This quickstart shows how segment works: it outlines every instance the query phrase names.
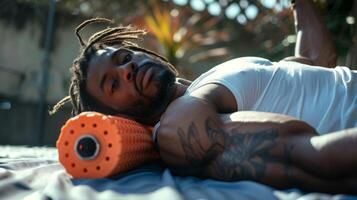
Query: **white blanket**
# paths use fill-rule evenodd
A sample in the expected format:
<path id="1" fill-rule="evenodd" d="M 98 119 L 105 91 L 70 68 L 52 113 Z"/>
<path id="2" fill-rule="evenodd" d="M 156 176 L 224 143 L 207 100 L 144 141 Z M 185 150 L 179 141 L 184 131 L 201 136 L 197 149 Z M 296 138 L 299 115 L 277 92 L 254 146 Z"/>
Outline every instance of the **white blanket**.
<path id="1" fill-rule="evenodd" d="M 193 177 L 181 177 L 173 176 L 169 170 L 157 163 L 151 163 L 126 173 L 103 179 L 71 179 L 57 160 L 57 152 L 55 148 L 43 147 L 30 147 L 0 146 L 0 199 L 17 199 L 34 200 L 48 199 L 59 200 L 82 199 L 86 200 L 95 199 L 126 199 L 150 199 L 154 200 L 163 199 L 175 200 L 184 199 L 211 199 L 215 200 L 234 199 L 262 199 L 266 200 L 275 199 L 297 199 L 301 200 L 314 199 L 357 199 L 357 196 L 343 195 L 333 195 L 317 193 L 304 193 L 295 189 L 281 191 L 264 185 L 249 181 L 229 182 L 223 182 L 211 180 L 203 180 Z"/>

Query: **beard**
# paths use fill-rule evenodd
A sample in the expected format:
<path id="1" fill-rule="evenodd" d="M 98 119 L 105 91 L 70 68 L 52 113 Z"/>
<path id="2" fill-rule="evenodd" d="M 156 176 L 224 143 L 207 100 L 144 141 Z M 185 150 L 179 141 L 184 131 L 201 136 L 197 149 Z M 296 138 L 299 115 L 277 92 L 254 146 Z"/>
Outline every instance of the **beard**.
<path id="1" fill-rule="evenodd" d="M 159 121 L 160 116 L 164 112 L 171 101 L 173 96 L 175 92 L 175 87 L 174 89 L 176 77 L 174 73 L 170 70 L 162 66 L 158 66 L 162 68 L 157 76 L 154 77 L 152 81 L 156 85 L 157 91 L 154 96 L 146 96 L 140 92 L 142 98 L 138 100 L 130 107 L 123 111 L 123 114 L 127 115 L 131 117 L 136 121 L 143 124 L 152 126 Z"/>

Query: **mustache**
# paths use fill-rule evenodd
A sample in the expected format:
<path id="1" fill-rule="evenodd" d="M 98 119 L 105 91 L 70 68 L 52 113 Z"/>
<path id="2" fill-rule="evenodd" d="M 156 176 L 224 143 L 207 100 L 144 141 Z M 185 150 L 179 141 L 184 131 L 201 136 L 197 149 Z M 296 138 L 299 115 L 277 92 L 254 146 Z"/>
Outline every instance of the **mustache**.
<path id="1" fill-rule="evenodd" d="M 161 62 L 154 62 L 150 60 L 143 63 L 139 66 L 134 69 L 133 74 L 134 79 L 136 80 L 137 77 L 137 74 L 142 70 L 146 71 L 150 68 L 152 67 L 157 68 L 164 69 L 160 73 L 162 74 L 158 76 L 154 76 L 153 81 L 158 81 L 160 80 L 162 75 L 163 75 L 169 71 L 169 67 L 166 66 L 165 63 Z M 137 86 L 137 81 L 134 82 L 136 83 L 134 84 L 136 91 L 138 91 L 139 94 L 145 97 L 145 95 L 141 93 L 141 92 L 138 85 Z"/>
<path id="2" fill-rule="evenodd" d="M 150 125 L 162 114 L 168 105 L 173 94 L 174 90 L 173 90 L 175 78 L 175 75 L 167 68 L 164 69 L 157 78 L 160 82 L 157 94 L 153 97 L 149 97 L 142 95 L 143 99 L 140 100 L 134 103 L 134 105 L 126 109 L 121 111 L 122 113 L 143 124 Z"/>
<path id="3" fill-rule="evenodd" d="M 140 70 L 147 68 L 153 67 L 157 67 L 166 69 L 170 69 L 167 67 L 166 68 L 167 63 L 159 62 L 154 62 L 150 60 L 149 60 L 145 62 L 140 65 L 136 68 L 134 70 L 134 74 L 135 78 L 137 74 Z"/>
<path id="4" fill-rule="evenodd" d="M 135 90 L 141 95 L 143 95 L 140 90 L 136 79 L 137 79 L 137 73 L 138 75 L 139 71 L 143 70 L 146 70 L 151 67 L 152 67 L 152 66 L 154 63 L 150 61 L 149 61 L 142 63 L 142 64 L 135 68 L 133 72 L 134 82 Z"/>

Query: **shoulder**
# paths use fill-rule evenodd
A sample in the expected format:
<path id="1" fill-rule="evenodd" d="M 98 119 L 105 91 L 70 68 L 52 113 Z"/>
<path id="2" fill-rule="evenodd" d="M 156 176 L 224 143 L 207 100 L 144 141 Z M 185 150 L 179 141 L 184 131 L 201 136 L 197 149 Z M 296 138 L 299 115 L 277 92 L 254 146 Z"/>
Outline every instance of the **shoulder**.
<path id="1" fill-rule="evenodd" d="M 160 125 L 157 131 L 156 140 L 161 159 L 168 165 L 172 168 L 172 167 L 185 165 L 185 166 L 189 165 L 186 163 L 181 143 L 181 139 L 178 132 L 185 124 L 189 123 L 191 114 L 191 109 L 197 109 L 202 106 L 195 107 L 195 105 L 202 105 L 201 101 L 199 101 L 189 96 L 184 96 L 177 99 L 171 103 L 165 112 L 161 117 L 160 121 Z"/>
<path id="2" fill-rule="evenodd" d="M 190 87 L 197 86 L 193 88 L 196 88 L 203 85 L 201 84 L 202 80 L 204 82 L 208 80 L 218 80 L 223 78 L 224 79 L 231 77 L 233 77 L 239 75 L 244 75 L 245 76 L 247 72 L 252 72 L 256 74 L 256 72 L 260 69 L 264 69 L 269 68 L 274 65 L 274 63 L 264 58 L 256 57 L 239 57 L 241 58 L 236 58 L 229 60 L 226 61 L 218 65 L 217 65 L 201 75 L 194 81 L 193 82 Z"/>
<path id="3" fill-rule="evenodd" d="M 229 89 L 223 85 L 215 83 L 210 83 L 199 88 L 189 93 L 182 96 L 171 102 L 162 116 L 160 120 L 162 124 L 172 124 L 175 122 L 182 122 L 188 120 L 192 120 L 201 117 L 205 115 L 228 113 L 232 113 L 238 111 L 236 100 L 233 93 Z"/>
<path id="4" fill-rule="evenodd" d="M 255 73 L 257 69 L 265 69 L 274 65 L 274 63 L 267 59 L 258 57 L 239 57 L 241 58 L 237 58 L 229 60 L 218 65 L 214 67 L 205 74 L 203 75 L 209 76 L 207 75 L 222 76 L 239 74 L 251 71 L 255 71 Z"/>
<path id="5" fill-rule="evenodd" d="M 162 131 L 164 127 L 173 127 L 176 125 L 192 120 L 200 114 L 200 115 L 204 114 L 208 112 L 215 112 L 215 107 L 213 103 L 209 100 L 207 98 L 194 96 L 190 95 L 182 95 L 184 96 L 178 98 L 171 103 L 163 114 L 160 119 L 160 130 Z"/>
<path id="6" fill-rule="evenodd" d="M 191 133 L 192 138 L 195 134 L 197 136 L 196 132 L 204 129 L 203 122 L 207 116 L 217 116 L 217 113 L 213 105 L 208 101 L 202 98 L 187 95 L 179 98 L 172 102 L 162 116 L 160 120 L 160 126 L 158 129 L 157 137 L 156 139 L 162 159 L 168 164 L 173 166 L 182 165 L 186 165 L 187 159 L 186 161 L 184 150 L 182 144 L 188 141 L 187 139 L 188 135 L 186 134 Z"/>

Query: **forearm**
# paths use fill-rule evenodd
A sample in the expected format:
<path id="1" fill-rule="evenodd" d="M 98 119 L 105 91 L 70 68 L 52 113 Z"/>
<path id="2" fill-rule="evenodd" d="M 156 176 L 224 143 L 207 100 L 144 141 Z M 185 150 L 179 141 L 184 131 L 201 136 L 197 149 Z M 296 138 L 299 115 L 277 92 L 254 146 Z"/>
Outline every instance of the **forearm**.
<path id="1" fill-rule="evenodd" d="M 344 133 L 336 133 L 328 137 L 314 135 L 314 130 L 308 125 L 301 121 L 295 120 L 286 116 L 266 113 L 255 115 L 254 112 L 241 113 L 234 113 L 227 118 L 222 120 L 224 125 L 220 131 L 226 138 L 223 146 L 224 151 L 216 157 L 214 161 L 210 164 L 209 169 L 206 173 L 207 177 L 228 181 L 239 180 L 253 180 L 280 188 L 298 187 L 307 191 L 316 191 L 332 193 L 338 193 L 342 192 L 349 193 L 356 190 L 357 186 L 357 178 L 353 176 L 353 171 L 356 167 L 356 151 L 352 152 L 356 147 L 356 134 L 351 131 Z M 343 156 L 338 159 L 330 158 L 330 163 L 337 164 L 333 166 L 333 169 L 329 169 L 327 156 L 333 155 L 338 157 L 341 148 L 347 147 L 350 145 L 350 152 L 345 152 L 351 156 Z M 209 129 L 213 132 L 217 132 L 218 128 L 212 123 Z M 351 144 L 346 144 L 349 140 Z M 348 140 L 347 133 L 350 137 Z M 340 175 L 345 172 L 344 176 Z"/>
<path id="2" fill-rule="evenodd" d="M 292 164 L 292 151 L 291 142 L 287 139 L 290 134 L 299 133 L 305 131 L 312 135 L 314 130 L 308 125 L 287 116 L 267 113 L 249 112 L 238 112 L 231 114 L 218 116 L 213 110 L 206 109 L 204 104 L 195 102 L 195 106 L 199 116 L 192 119 L 190 115 L 175 121 L 169 119 L 174 116 L 166 116 L 162 123 L 158 137 L 158 141 L 162 158 L 170 166 L 173 171 L 182 175 L 192 175 L 212 178 L 229 181 L 238 180 L 252 180 L 259 181 L 268 180 L 269 185 L 281 186 L 290 184 L 286 181 Z"/>
<path id="3" fill-rule="evenodd" d="M 316 150 L 324 157 L 324 160 L 326 160 L 327 166 L 326 176 L 333 177 L 348 177 L 353 176 L 357 177 L 357 172 L 354 170 L 357 169 L 357 128 L 352 128 L 324 135 L 312 137 L 311 139 L 311 143 Z"/>
<path id="4" fill-rule="evenodd" d="M 207 127 L 207 132 L 219 133 L 219 142 L 224 150 L 213 161 L 209 168 L 208 175 L 217 179 L 229 181 L 236 180 L 252 180 L 283 188 L 299 185 L 300 183 L 307 182 L 313 183 L 317 181 L 310 173 L 301 168 L 300 164 L 307 162 L 317 162 L 322 159 L 315 153 L 313 148 L 305 141 L 315 135 L 315 130 L 307 124 L 288 116 L 270 113 L 248 112 L 236 112 L 236 113 L 220 116 L 224 125 L 220 128 L 218 124 L 210 123 Z"/>

